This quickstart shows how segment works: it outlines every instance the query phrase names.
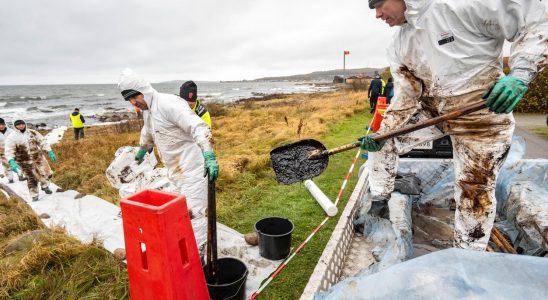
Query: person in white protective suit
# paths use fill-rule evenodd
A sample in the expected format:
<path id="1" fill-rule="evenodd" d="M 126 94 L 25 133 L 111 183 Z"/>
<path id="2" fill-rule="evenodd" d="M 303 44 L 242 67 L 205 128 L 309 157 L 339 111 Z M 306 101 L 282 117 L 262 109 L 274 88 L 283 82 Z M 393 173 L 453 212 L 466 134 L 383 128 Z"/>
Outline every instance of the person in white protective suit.
<path id="1" fill-rule="evenodd" d="M 121 75 L 118 87 L 124 99 L 143 111 L 144 126 L 141 132 L 140 147 L 135 160 L 142 161 L 146 153 L 152 151 L 155 144 L 163 164 L 167 167 L 169 180 L 186 199 L 196 240 L 201 256 L 205 255 L 205 248 L 207 233 L 206 211 L 207 203 L 207 189 L 208 179 L 215 182 L 219 173 L 219 169 L 212 146 L 212 136 L 208 125 L 193 112 L 183 99 L 175 95 L 159 93 L 146 80 L 129 69 L 125 69 Z"/>
<path id="2" fill-rule="evenodd" d="M 11 128 L 7 127 L 3 118 L 0 118 L 0 161 L 2 165 L 3 169 L 3 176 L 7 178 L 9 183 L 13 183 L 14 181 L 13 173 L 5 156 L 5 149 L 4 147 L 6 138 L 14 131 Z M 21 171 L 19 169 L 18 176 L 20 181 L 24 181 L 25 179 Z"/>
<path id="3" fill-rule="evenodd" d="M 548 17 L 544 3 L 539 0 L 394 0 L 379 1 L 369 0 L 370 9 L 376 9 L 376 17 L 383 20 L 390 26 L 399 26 L 388 52 L 391 71 L 395 87 L 395 94 L 387 110 L 379 133 L 386 132 L 484 99 L 489 108 L 446 122 L 441 125 L 382 142 L 375 142 L 368 136 L 361 138 L 362 148 L 371 152 L 368 167 L 370 171 L 370 195 L 373 201 L 372 211 L 386 203 L 393 191 L 399 155 L 408 151 L 418 144 L 447 135 L 451 136 L 454 153 L 456 214 L 455 212 L 454 247 L 482 250 L 486 248 L 494 221 L 496 204 L 495 185 L 498 172 L 508 153 L 514 128 L 513 110 L 528 89 L 528 85 L 547 63 L 548 36 Z M 505 40 L 512 43 L 509 63 L 511 70 L 508 75 L 503 74 L 502 57 L 503 44 Z"/>
<path id="4" fill-rule="evenodd" d="M 49 187 L 50 179 L 53 173 L 45 157 L 43 152 L 47 152 L 52 162 L 56 162 L 57 158 L 50 146 L 41 134 L 37 131 L 26 128 L 26 123 L 19 119 L 14 122 L 15 129 L 7 138 L 5 142 L 5 155 L 10 167 L 12 171 L 18 173 L 21 169 L 27 180 L 27 184 L 32 201 L 39 201 L 39 193 L 38 186 L 40 185 L 42 190 L 47 194 L 53 194 Z"/>

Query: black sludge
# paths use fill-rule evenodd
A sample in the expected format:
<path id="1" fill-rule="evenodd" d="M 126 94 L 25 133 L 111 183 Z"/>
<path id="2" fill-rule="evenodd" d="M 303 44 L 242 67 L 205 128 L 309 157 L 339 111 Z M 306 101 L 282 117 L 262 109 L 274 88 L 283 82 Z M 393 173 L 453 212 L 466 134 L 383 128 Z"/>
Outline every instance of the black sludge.
<path id="1" fill-rule="evenodd" d="M 286 145 L 275 149 L 270 152 L 270 157 L 277 181 L 282 184 L 287 185 L 313 178 L 321 174 L 328 164 L 329 157 L 327 156 L 317 159 L 310 160 L 308 158 L 311 152 L 315 150 L 327 150 L 320 142 L 310 139 Z"/>

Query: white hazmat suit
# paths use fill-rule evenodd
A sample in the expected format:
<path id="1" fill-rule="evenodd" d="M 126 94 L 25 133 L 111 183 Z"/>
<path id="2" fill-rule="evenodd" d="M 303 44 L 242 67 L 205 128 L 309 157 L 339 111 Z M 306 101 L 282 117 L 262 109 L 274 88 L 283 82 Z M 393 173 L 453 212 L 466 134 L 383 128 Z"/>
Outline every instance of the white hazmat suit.
<path id="1" fill-rule="evenodd" d="M 5 144 L 5 156 L 7 161 L 14 159 L 27 179 L 27 184 L 31 198 L 38 197 L 39 193 L 38 186 L 41 185 L 42 190 L 49 189 L 50 179 L 53 173 L 43 153 L 53 150 L 41 134 L 37 131 L 27 128 L 22 132 L 16 128 L 6 139 Z"/>
<path id="2" fill-rule="evenodd" d="M 3 175 L 7 177 L 10 182 L 13 181 L 13 173 L 10 168 L 8 161 L 5 156 L 5 142 L 7 138 L 14 131 L 10 128 L 6 127 L 4 132 L 0 132 L 0 163 L 2 164 L 3 170 Z M 18 175 L 22 176 L 22 173 Z"/>
<path id="3" fill-rule="evenodd" d="M 205 248 L 207 233 L 206 211 L 207 203 L 207 177 L 204 177 L 204 159 L 201 152 L 212 151 L 211 138 L 211 132 L 207 124 L 193 112 L 185 101 L 176 95 L 159 93 L 143 78 L 127 68 L 121 75 L 118 87 L 120 91 L 129 90 L 135 90 L 143 94 L 148 110 L 143 111 L 144 126 L 141 131 L 140 146 L 151 150 L 155 145 L 161 160 L 167 169 L 169 180 L 186 199 L 197 244 L 202 255 Z"/>
<path id="4" fill-rule="evenodd" d="M 510 61 L 511 74 L 528 84 L 546 63 L 547 51 L 548 18 L 544 4 L 537 0 L 406 0 L 406 23 L 399 28 L 388 51 L 395 88 L 395 93 L 381 126 L 380 133 L 395 129 L 479 101 L 483 93 L 500 78 L 504 76 L 502 62 L 502 50 L 505 39 L 512 42 Z M 484 250 L 489 239 L 495 216 L 495 185 L 498 172 L 508 153 L 514 128 L 513 114 L 496 114 L 485 109 L 447 122 L 439 126 L 425 129 L 387 141 L 381 151 L 370 154 L 370 186 L 372 195 L 388 195 L 393 192 L 399 154 L 407 152 L 417 145 L 449 134 L 452 138 L 456 176 L 455 189 L 456 210 L 454 242 L 456 247 Z"/>

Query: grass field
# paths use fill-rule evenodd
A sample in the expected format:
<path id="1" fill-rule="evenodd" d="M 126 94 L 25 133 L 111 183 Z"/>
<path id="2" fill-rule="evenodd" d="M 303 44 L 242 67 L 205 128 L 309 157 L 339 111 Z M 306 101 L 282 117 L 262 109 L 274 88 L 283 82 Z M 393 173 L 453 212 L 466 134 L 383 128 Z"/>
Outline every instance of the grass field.
<path id="1" fill-rule="evenodd" d="M 546 139 L 548 139 L 548 127 L 539 127 L 539 128 L 532 129 L 536 134 Z"/>
<path id="2" fill-rule="evenodd" d="M 366 115 L 366 92 L 341 91 L 325 94 L 301 94 L 265 101 L 258 101 L 220 107 L 212 106 L 215 146 L 220 165 L 221 173 L 217 186 L 218 214 L 219 221 L 243 233 L 250 232 L 255 221 L 268 216 L 283 216 L 291 219 L 297 225 L 293 235 L 293 246 L 297 247 L 326 216 L 301 183 L 283 187 L 275 182 L 268 156 L 270 150 L 285 143 L 306 138 L 314 138 L 322 141 L 328 148 L 351 142 L 364 133 L 364 128 L 369 119 Z M 48 241 L 60 240 L 59 244 L 76 248 L 69 256 L 45 256 L 41 265 L 11 276 L 9 294 L 16 299 L 59 298 L 58 289 L 66 289 L 65 294 L 80 298 L 98 299 L 106 296 L 99 291 L 108 291 L 113 298 L 127 297 L 127 271 L 104 257 L 111 256 L 95 244 L 84 246 L 56 230 Z M 118 147 L 138 144 L 138 133 L 121 134 L 87 138 L 76 143 L 67 138 L 53 149 L 58 153 L 59 162 L 53 166 L 55 171 L 54 182 L 63 187 L 98 196 L 114 203 L 118 202 L 118 192 L 109 186 L 104 173 Z M 262 295 L 262 299 L 295 299 L 299 297 L 337 221 L 331 219 L 318 234 Z M 330 158 L 329 166 L 323 174 L 315 179 L 316 183 L 333 201 L 356 152 L 350 151 Z M 23 269 L 21 254 L 0 257 L 0 267 L 12 270 Z M 14 234 L 0 236 L 0 251 L 11 241 L 27 230 L 35 230 L 37 225 L 19 228 Z M 353 176 L 338 207 L 343 208 L 352 190 L 357 177 Z M 42 284 L 44 274 L 49 274 L 57 284 L 47 285 Z M 37 245 L 47 253 L 58 253 L 46 243 Z M 71 275 L 77 266 L 83 265 L 98 267 L 82 268 L 77 277 Z M 96 270 L 110 274 L 103 281 Z M 18 213 L 33 218 L 28 210 Z M 6 214 L 15 208 L 7 208 Z"/>

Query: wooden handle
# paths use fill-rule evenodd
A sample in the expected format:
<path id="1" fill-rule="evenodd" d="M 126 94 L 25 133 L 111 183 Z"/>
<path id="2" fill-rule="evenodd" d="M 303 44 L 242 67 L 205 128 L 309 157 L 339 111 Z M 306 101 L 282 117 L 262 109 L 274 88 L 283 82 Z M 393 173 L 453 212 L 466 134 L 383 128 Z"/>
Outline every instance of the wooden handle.
<path id="1" fill-rule="evenodd" d="M 436 125 L 447 120 L 451 120 L 464 115 L 486 108 L 487 106 L 483 100 L 468 106 L 454 110 L 440 116 L 430 119 L 421 122 L 398 129 L 373 137 L 371 138 L 376 141 L 383 140 L 395 137 L 418 130 L 434 125 Z"/>
<path id="2" fill-rule="evenodd" d="M 447 120 L 451 120 L 464 115 L 483 109 L 487 107 L 484 101 L 480 101 L 465 107 L 459 108 L 437 117 L 426 120 L 383 134 L 372 137 L 373 140 L 378 141 L 395 137 L 418 130 L 431 126 L 436 125 Z M 310 154 L 309 159 L 318 159 L 322 157 L 331 155 L 346 151 L 355 148 L 360 147 L 361 143 L 359 141 L 335 148 L 321 151 L 316 151 Z"/>

